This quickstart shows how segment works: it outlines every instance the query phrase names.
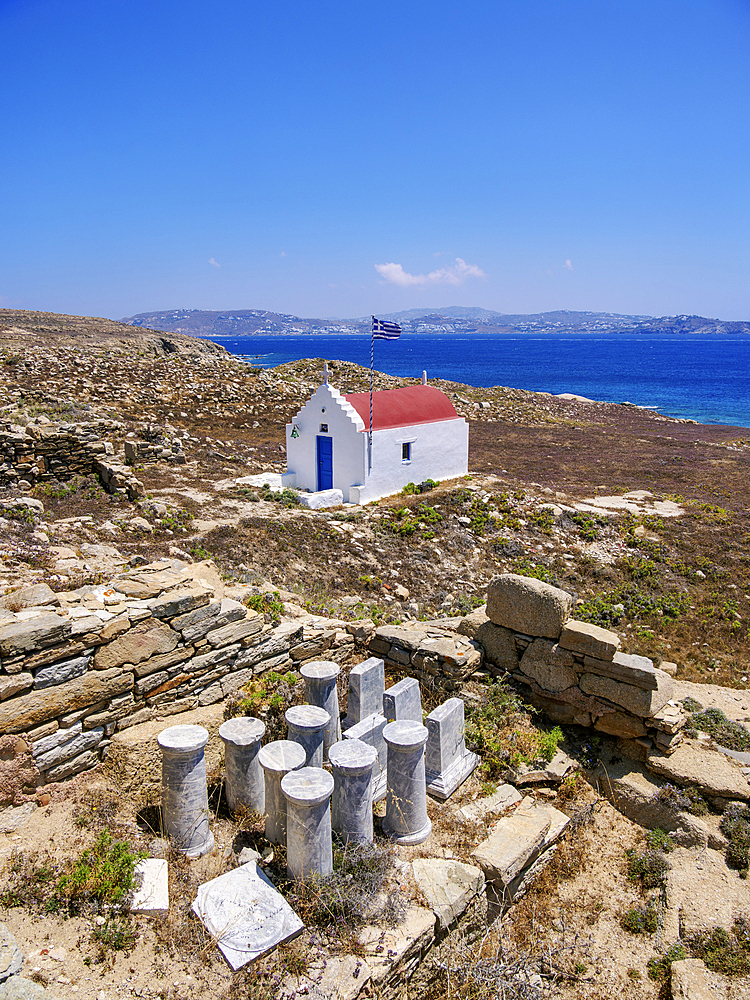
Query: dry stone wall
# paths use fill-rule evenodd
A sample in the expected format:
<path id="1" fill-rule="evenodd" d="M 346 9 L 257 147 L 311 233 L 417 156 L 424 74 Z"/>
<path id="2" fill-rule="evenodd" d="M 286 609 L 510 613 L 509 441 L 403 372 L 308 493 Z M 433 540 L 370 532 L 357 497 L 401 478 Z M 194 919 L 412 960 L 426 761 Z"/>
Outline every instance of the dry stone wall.
<path id="1" fill-rule="evenodd" d="M 13 736 L 10 757 L 18 759 L 17 772 L 24 787 L 61 780 L 100 763 L 115 732 L 140 723 L 222 701 L 263 671 L 291 669 L 322 655 L 344 661 L 352 652 L 355 640 L 343 623 L 327 622 L 326 627 L 292 622 L 273 627 L 239 601 L 223 597 L 222 583 L 212 563 L 187 564 L 174 560 L 164 560 L 120 574 L 108 587 L 87 587 L 59 595 L 44 587 L 38 589 L 36 606 L 18 611 L 0 607 L 0 736 Z M 0 788 L 0 797 L 7 801 L 18 799 L 18 790 Z M 26 756 L 30 750 L 35 772 L 32 777 Z"/>
<path id="2" fill-rule="evenodd" d="M 673 698 L 673 679 L 666 671 L 656 668 L 649 658 L 620 652 L 620 639 L 614 632 L 570 618 L 572 599 L 565 591 L 534 579 L 506 573 L 493 579 L 489 587 L 486 609 L 479 609 L 463 620 L 458 629 L 483 647 L 487 666 L 499 673 L 507 673 L 525 688 L 529 699 L 555 721 L 591 726 L 599 731 L 639 743 L 644 751 L 655 748 L 667 754 L 676 750 L 686 718 Z"/>
<path id="3" fill-rule="evenodd" d="M 122 425 L 115 421 L 101 420 L 78 423 L 54 423 L 40 417 L 38 421 L 23 426 L 10 423 L 0 423 L 0 487 L 30 487 L 53 479 L 66 480 L 75 475 L 97 474 L 108 492 L 120 491 L 126 493 L 129 499 L 135 500 L 144 495 L 144 487 L 123 459 L 117 459 L 112 441 L 106 439 L 122 431 Z"/>
<path id="4" fill-rule="evenodd" d="M 407 627 L 385 626 L 375 629 L 367 643 L 370 652 L 382 658 L 387 666 L 399 669 L 419 678 L 423 683 L 439 686 L 447 690 L 456 690 L 462 681 L 482 665 L 482 649 L 479 644 L 448 629 L 416 624 Z"/>

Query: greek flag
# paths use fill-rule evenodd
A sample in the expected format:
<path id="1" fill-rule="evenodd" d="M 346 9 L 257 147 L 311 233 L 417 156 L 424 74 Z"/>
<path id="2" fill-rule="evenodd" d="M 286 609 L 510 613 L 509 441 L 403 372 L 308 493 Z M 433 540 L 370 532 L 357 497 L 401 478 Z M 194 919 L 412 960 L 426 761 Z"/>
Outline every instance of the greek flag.
<path id="1" fill-rule="evenodd" d="M 373 315 L 372 320 L 372 338 L 389 340 L 398 339 L 401 333 L 401 327 L 396 323 L 377 319 Z"/>

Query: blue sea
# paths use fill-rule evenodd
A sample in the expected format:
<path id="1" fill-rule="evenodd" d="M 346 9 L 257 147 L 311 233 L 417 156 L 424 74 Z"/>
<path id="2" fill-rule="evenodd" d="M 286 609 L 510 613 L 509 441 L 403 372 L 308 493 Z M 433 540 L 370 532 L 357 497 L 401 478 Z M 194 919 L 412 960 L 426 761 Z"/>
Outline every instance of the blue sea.
<path id="1" fill-rule="evenodd" d="M 480 387 L 499 385 L 555 394 L 569 392 L 597 400 L 621 403 L 626 401 L 654 409 L 668 416 L 693 419 L 703 423 L 750 427 L 750 337 L 741 335 L 661 335 L 657 334 L 567 335 L 512 334 L 499 336 L 467 334 L 403 336 L 397 341 L 375 341 L 375 369 L 395 376 L 419 378 L 425 369 L 429 378 L 440 378 Z M 304 358 L 316 357 L 349 361 L 370 367 L 370 336 L 260 336 L 241 339 L 213 338 L 231 353 L 244 356 L 253 364 L 269 367 Z"/>

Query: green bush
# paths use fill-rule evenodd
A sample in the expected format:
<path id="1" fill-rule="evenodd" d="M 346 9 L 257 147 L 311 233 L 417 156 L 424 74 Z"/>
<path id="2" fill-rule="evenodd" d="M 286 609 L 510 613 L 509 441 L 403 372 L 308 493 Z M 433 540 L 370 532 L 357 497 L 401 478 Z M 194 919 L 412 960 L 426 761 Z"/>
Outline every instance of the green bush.
<path id="1" fill-rule="evenodd" d="M 656 932 L 658 925 L 658 915 L 655 907 L 652 902 L 645 908 L 638 908 L 634 907 L 627 911 L 622 918 L 621 923 L 622 927 L 631 934 L 650 934 Z"/>
<path id="2" fill-rule="evenodd" d="M 655 981 L 664 981 L 669 977 L 671 969 L 671 964 L 676 961 L 681 961 L 687 957 L 687 952 L 684 946 L 680 943 L 676 943 L 670 947 L 665 954 L 657 958 L 653 958 L 649 961 L 647 966 L 649 978 Z"/>
<path id="3" fill-rule="evenodd" d="M 628 851 L 628 876 L 631 881 L 640 883 L 644 890 L 660 887 L 664 883 L 667 872 L 671 867 L 663 852 L 657 849 L 649 849 L 640 853 L 634 850 Z"/>
<path id="4" fill-rule="evenodd" d="M 713 971 L 730 977 L 750 974 L 750 923 L 744 919 L 736 921 L 730 934 L 723 928 L 716 928 L 691 939 L 690 946 L 693 954 L 704 961 L 707 967 Z"/>
<path id="5" fill-rule="evenodd" d="M 729 841 L 726 851 L 726 858 L 729 866 L 740 871 L 747 878 L 750 865 L 750 806 L 744 804 L 732 803 L 722 817 L 720 828 Z"/>
<path id="6" fill-rule="evenodd" d="M 134 869 L 141 855 L 132 852 L 127 842 L 114 842 L 110 833 L 106 830 L 100 833 L 93 846 L 82 853 L 59 878 L 55 886 L 55 895 L 65 899 L 71 905 L 79 905 L 93 899 L 103 903 L 119 903 L 134 889 Z"/>

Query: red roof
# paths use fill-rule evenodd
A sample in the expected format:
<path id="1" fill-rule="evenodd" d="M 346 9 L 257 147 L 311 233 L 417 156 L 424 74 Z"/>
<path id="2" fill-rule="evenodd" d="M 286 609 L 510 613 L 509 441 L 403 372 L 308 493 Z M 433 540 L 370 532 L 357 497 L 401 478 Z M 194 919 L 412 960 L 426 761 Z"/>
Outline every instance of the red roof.
<path id="1" fill-rule="evenodd" d="M 451 419 L 455 419 L 458 415 L 449 398 L 442 392 L 433 386 L 419 384 L 390 390 L 377 391 L 373 393 L 373 430 L 386 429 Z M 369 429 L 370 399 L 369 392 L 346 394 L 345 399 L 353 406 L 365 423 L 365 429 Z"/>

